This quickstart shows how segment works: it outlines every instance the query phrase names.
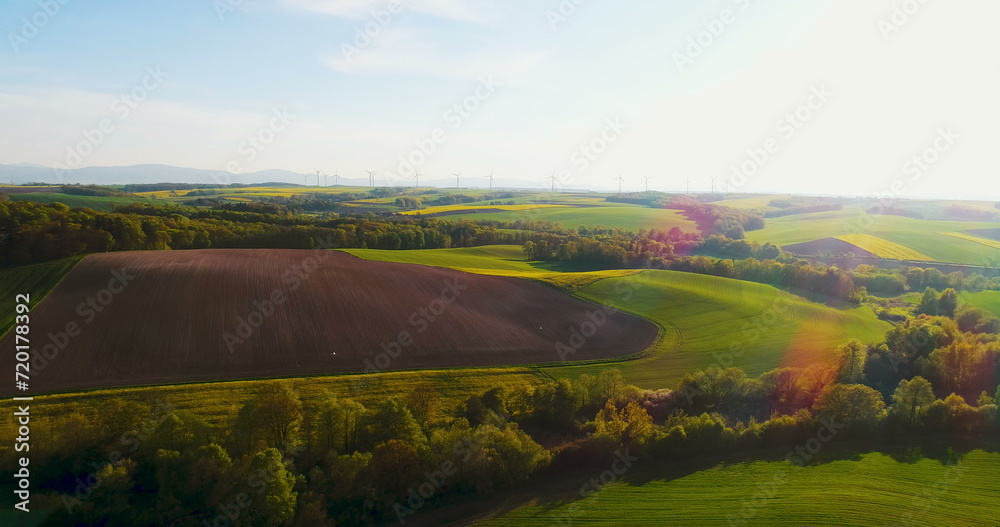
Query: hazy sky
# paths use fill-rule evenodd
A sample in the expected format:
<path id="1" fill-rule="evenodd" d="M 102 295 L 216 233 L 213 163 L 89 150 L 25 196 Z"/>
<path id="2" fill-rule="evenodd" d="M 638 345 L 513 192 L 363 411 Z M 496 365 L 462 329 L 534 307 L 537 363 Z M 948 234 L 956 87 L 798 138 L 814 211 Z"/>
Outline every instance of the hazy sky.
<path id="1" fill-rule="evenodd" d="M 612 2 L 607 0 L 257 0 L 175 0 L 160 2 L 56 0 L 0 3 L 0 25 L 7 38 L 0 55 L 0 163 L 88 166 L 152 163 L 244 172 L 276 167 L 310 173 L 316 168 L 355 177 L 376 169 L 380 183 L 410 183 L 408 157 L 427 181 L 462 170 L 466 178 L 486 175 L 544 182 L 557 169 L 562 187 L 616 188 L 620 171 L 627 191 L 642 189 L 647 175 L 651 189 L 678 190 L 690 177 L 692 190 L 707 190 L 714 176 L 734 190 L 873 195 L 890 191 L 900 197 L 951 196 L 1000 199 L 998 170 L 1000 70 L 1000 1 L 750 0 Z"/>

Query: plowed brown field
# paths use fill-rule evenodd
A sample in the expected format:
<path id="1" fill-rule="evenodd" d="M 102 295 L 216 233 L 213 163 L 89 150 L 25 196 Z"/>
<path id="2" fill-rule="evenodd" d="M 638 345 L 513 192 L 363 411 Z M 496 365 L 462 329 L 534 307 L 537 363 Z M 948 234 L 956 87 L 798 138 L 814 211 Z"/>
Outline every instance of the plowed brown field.
<path id="1" fill-rule="evenodd" d="M 527 364 L 560 361 L 557 342 L 579 348 L 568 357 L 574 360 L 610 358 L 639 352 L 654 342 L 657 326 L 625 313 L 599 314 L 601 308 L 539 283 L 511 278 L 468 274 L 441 268 L 361 260 L 341 252 L 300 250 L 203 250 L 93 254 L 79 263 L 31 313 L 30 332 L 33 359 L 28 394 L 101 387 L 403 369 Z M 14 371 L 14 331 L 0 341 L 0 367 L 9 372 Z M 12 381 L 0 386 L 0 394 L 15 394 Z"/>

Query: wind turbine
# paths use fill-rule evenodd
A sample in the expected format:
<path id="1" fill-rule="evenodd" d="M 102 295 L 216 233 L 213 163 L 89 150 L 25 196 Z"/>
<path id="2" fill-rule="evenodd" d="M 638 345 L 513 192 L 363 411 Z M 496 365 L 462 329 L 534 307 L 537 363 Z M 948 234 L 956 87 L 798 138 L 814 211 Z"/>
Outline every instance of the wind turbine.
<path id="1" fill-rule="evenodd" d="M 463 173 L 461 172 L 457 173 L 453 173 L 452 176 L 453 174 L 456 178 L 456 188 L 459 188 L 459 176 Z"/>
<path id="2" fill-rule="evenodd" d="M 644 176 L 645 180 L 645 191 L 649 192 L 648 191 L 648 182 L 651 177 L 649 176 Z"/>
<path id="3" fill-rule="evenodd" d="M 418 188 L 419 186 L 419 180 L 420 174 L 418 173 L 416 173 L 414 177 L 416 183 L 415 184 L 414 188 Z"/>
<path id="4" fill-rule="evenodd" d="M 711 180 L 711 185 L 712 183 L 711 189 L 711 193 L 714 194 L 715 192 L 715 183 L 717 179 L 716 177 L 712 177 Z"/>
<path id="5" fill-rule="evenodd" d="M 320 178 L 321 172 L 319 169 L 315 169 L 316 173 L 317 186 L 321 185 L 320 184 Z"/>
<path id="6" fill-rule="evenodd" d="M 687 178 L 686 181 L 686 194 L 690 194 L 690 188 L 689 190 L 690 184 L 690 178 Z"/>
<path id="7" fill-rule="evenodd" d="M 553 171 L 552 175 L 547 178 L 545 178 L 551 180 L 551 192 L 554 193 L 554 184 L 556 179 L 554 173 L 555 175 L 555 171 Z"/>
<path id="8" fill-rule="evenodd" d="M 339 170 L 335 170 L 335 174 L 333 176 L 335 179 L 335 186 L 338 186 L 339 184 Z"/>
<path id="9" fill-rule="evenodd" d="M 619 182 L 619 195 L 621 195 L 622 191 L 622 186 L 623 178 L 620 172 L 620 176 L 617 178 L 616 178 Z"/>
<path id="10" fill-rule="evenodd" d="M 374 176 L 376 172 L 374 171 L 366 171 L 369 175 L 370 187 L 374 187 Z"/>
<path id="11" fill-rule="evenodd" d="M 309 175 L 307 174 L 305 174 L 303 175 L 304 179 L 304 186 L 308 186 L 308 179 Z"/>
<path id="12" fill-rule="evenodd" d="M 493 173 L 495 172 L 493 171 L 491 171 L 491 174 L 488 176 L 486 177 L 490 180 L 489 185 L 489 189 L 491 192 L 492 188 L 492 184 L 494 179 Z"/>

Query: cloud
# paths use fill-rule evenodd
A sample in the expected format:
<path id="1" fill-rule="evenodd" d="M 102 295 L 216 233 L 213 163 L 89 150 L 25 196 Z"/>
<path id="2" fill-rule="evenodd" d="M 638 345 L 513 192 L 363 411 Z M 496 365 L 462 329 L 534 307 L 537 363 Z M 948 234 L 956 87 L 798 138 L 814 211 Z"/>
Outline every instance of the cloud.
<path id="1" fill-rule="evenodd" d="M 482 24 L 491 21 L 493 17 L 483 7 L 481 2 L 476 2 L 460 0 L 397 0 L 404 11 L 414 11 L 452 20 L 471 23 Z M 290 7 L 311 12 L 358 20 L 371 18 L 374 12 L 386 10 L 392 0 L 283 0 L 283 4 Z"/>

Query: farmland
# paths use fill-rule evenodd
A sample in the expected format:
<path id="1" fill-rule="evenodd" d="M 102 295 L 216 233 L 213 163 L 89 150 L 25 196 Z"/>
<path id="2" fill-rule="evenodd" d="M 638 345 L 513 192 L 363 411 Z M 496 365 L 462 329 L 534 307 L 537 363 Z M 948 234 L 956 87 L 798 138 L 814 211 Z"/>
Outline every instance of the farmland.
<path id="1" fill-rule="evenodd" d="M 1000 224 L 988 222 L 931 220 L 887 215 L 869 215 L 856 207 L 848 207 L 841 211 L 807 213 L 768 219 L 764 229 L 747 232 L 747 238 L 761 243 L 770 242 L 783 246 L 836 237 L 846 241 L 842 236 L 859 233 L 882 240 L 877 247 L 887 252 L 882 257 L 895 257 L 888 254 L 920 254 L 925 259 L 942 262 L 981 265 L 988 259 L 996 256 L 996 248 L 964 236 L 954 236 L 949 233 L 963 233 L 983 229 L 997 229 Z M 863 249 L 872 250 L 862 242 L 857 244 Z M 902 250 L 888 244 L 894 244 L 906 249 Z"/>
<path id="2" fill-rule="evenodd" d="M 548 208 L 565 208 L 569 205 L 547 204 L 526 204 L 504 205 L 495 205 L 483 204 L 481 205 L 453 205 L 430 207 L 418 210 L 401 212 L 405 215 L 429 215 L 445 213 L 455 214 L 466 213 L 475 213 L 481 210 L 493 212 L 504 211 L 521 211 Z"/>
<path id="3" fill-rule="evenodd" d="M 836 236 L 835 238 L 841 240 L 859 247 L 863 250 L 880 258 L 915 260 L 931 260 L 931 258 L 925 255 L 898 244 L 868 234 L 860 233 L 855 233 Z"/>
<path id="4" fill-rule="evenodd" d="M 679 210 L 657 209 L 632 205 L 600 206 L 545 208 L 537 208 L 521 211 L 513 211 L 448 215 L 449 219 L 490 220 L 511 222 L 519 220 L 547 221 L 561 224 L 568 228 L 574 228 L 580 225 L 594 226 L 615 227 L 636 232 L 641 229 L 658 229 L 667 230 L 676 227 L 687 232 L 699 232 L 698 226 L 695 222 L 686 218 Z"/>
<path id="5" fill-rule="evenodd" d="M 640 461 L 619 480 L 602 487 L 582 499 L 578 490 L 591 476 L 585 474 L 557 489 L 551 482 L 542 497 L 497 518 L 473 523 L 480 527 L 556 524 L 561 521 L 583 526 L 590 525 L 644 526 L 649 525 L 757 525 L 819 525 L 842 526 L 917 525 L 991 526 L 999 503 L 1000 485 L 995 476 L 1000 470 L 1000 454 L 974 450 L 950 464 L 927 458 L 916 460 L 878 453 L 822 452 L 825 458 L 801 468 L 788 462 L 762 461 L 723 464 L 704 470 L 686 471 L 684 462 L 679 467 L 643 466 Z"/>
<path id="6" fill-rule="evenodd" d="M 565 339 L 569 329 L 584 319 L 594 306 L 539 283 L 503 277 L 465 274 L 446 269 L 390 263 L 375 264 L 339 252 L 282 250 L 243 251 L 237 250 L 115 253 L 92 255 L 80 262 L 32 313 L 34 335 L 53 335 L 48 364 L 34 367 L 33 389 L 44 392 L 113 386 L 356 372 L 368 369 L 413 369 L 526 364 L 559 360 L 552 343 Z M 632 316 L 615 317 L 578 352 L 581 359 L 609 358 L 643 351 L 654 339 L 657 327 Z M 72 338 L 73 353 L 59 354 L 55 346 Z M 65 324 L 76 323 L 78 335 L 65 337 Z M 13 353 L 6 351 L 2 363 L 10 365 Z M 8 334 L 4 350 L 14 349 Z"/>
<path id="7" fill-rule="evenodd" d="M 134 202 L 162 204 L 166 201 L 141 197 L 113 197 L 76 195 L 53 192 L 41 192 L 39 193 L 18 193 L 9 195 L 11 200 L 20 201 L 32 201 L 42 203 L 61 203 L 71 208 L 85 207 L 98 211 L 111 211 L 114 206 L 123 206 Z"/>
<path id="8" fill-rule="evenodd" d="M 663 335 L 650 356 L 615 364 L 632 384 L 653 389 L 674 385 L 684 373 L 711 366 L 738 365 L 753 375 L 778 366 L 801 366 L 830 360 L 835 347 L 853 337 L 868 341 L 877 340 L 890 325 L 879 321 L 869 307 L 837 308 L 814 302 L 767 285 L 725 278 L 670 271 L 647 270 L 625 276 L 606 276 L 577 290 L 578 296 L 599 304 L 611 305 L 653 321 L 663 328 Z M 349 251 L 362 257 L 457 268 L 481 267 L 488 274 L 502 269 L 526 271 L 533 265 L 511 248 L 489 248 L 416 251 Z M 609 365 L 597 364 L 545 367 L 544 371 L 556 376 L 575 377 L 583 373 L 597 374 Z M 727 355 L 734 345 L 740 350 L 738 354 Z M 582 360 L 573 354 L 566 360 Z"/>

